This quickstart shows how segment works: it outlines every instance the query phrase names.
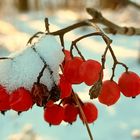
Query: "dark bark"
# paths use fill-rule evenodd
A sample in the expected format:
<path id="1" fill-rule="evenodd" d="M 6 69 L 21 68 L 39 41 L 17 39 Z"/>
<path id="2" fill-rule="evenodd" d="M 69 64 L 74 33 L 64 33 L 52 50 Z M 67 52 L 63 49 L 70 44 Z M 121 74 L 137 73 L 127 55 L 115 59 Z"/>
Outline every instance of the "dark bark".
<path id="1" fill-rule="evenodd" d="M 128 4 L 128 0 L 100 0 L 100 4 L 101 8 L 105 8 L 114 9 L 122 7 L 127 5 Z"/>

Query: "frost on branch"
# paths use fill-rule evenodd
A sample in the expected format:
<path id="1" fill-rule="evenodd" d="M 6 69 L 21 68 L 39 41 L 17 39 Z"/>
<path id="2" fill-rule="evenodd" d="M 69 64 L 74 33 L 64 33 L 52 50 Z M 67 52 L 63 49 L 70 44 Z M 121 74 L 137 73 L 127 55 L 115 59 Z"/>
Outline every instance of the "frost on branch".
<path id="1" fill-rule="evenodd" d="M 43 35 L 39 38 L 38 42 L 25 48 L 24 49 L 17 52 L 13 53 L 8 56 L 8 57 L 12 59 L 1 60 L 0 63 L 0 83 L 4 86 L 5 86 L 8 91 L 12 91 L 18 88 L 19 87 L 24 87 L 30 90 L 32 89 L 33 83 L 37 81 L 37 78 L 44 65 L 43 61 L 41 60 L 40 56 L 44 59 L 49 67 L 50 68 L 46 68 L 44 72 L 40 82 L 47 86 L 47 87 L 50 91 L 51 89 L 54 85 L 58 83 L 59 77 L 59 65 L 62 63 L 64 56 L 61 45 L 57 41 L 55 37 L 51 35 Z M 52 75 L 50 71 L 50 69 L 52 71 Z"/>

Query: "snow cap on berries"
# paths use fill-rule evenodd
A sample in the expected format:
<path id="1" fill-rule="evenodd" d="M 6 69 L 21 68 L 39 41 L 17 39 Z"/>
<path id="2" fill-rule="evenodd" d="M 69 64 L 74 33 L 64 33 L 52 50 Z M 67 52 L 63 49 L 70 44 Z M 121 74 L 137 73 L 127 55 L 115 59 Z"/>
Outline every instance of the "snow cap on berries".
<path id="1" fill-rule="evenodd" d="M 59 43 L 54 36 L 50 35 L 43 35 L 36 44 L 32 45 L 21 50 L 17 52 L 11 54 L 8 56 L 14 58 L 11 60 L 12 59 L 1 60 L 0 63 L 0 83 L 5 86 L 7 90 L 12 91 L 18 88 L 19 87 L 24 87 L 30 90 L 32 87 L 33 83 L 37 81 L 37 77 L 42 69 L 44 65 L 44 64 L 40 58 L 40 55 L 45 60 L 47 64 L 50 68 L 52 70 L 53 74 L 51 75 L 49 70 L 46 68 L 41 79 L 41 83 L 45 84 L 48 88 L 49 90 L 53 87 L 54 83 L 58 83 L 59 77 L 58 70 L 59 72 L 59 66 L 62 62 L 64 58 L 64 54 L 63 54 L 61 45 Z M 36 49 L 37 53 L 33 50 L 33 46 Z"/>

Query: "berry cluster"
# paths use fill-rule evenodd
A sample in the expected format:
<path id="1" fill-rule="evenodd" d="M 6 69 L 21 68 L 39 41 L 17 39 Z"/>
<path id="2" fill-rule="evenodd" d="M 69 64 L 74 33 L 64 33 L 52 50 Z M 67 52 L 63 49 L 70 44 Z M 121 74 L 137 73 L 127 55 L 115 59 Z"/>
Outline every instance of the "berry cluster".
<path id="1" fill-rule="evenodd" d="M 103 82 L 100 94 L 98 98 L 100 103 L 102 103 L 109 106 L 110 105 L 112 105 L 116 103 L 120 97 L 120 91 L 124 96 L 129 97 L 135 98 L 136 96 L 140 94 L 140 80 L 139 76 L 136 73 L 129 71 L 126 72 L 122 73 L 123 74 L 119 77 L 118 84 L 114 81 L 112 80 L 107 80 Z"/>
<path id="2" fill-rule="evenodd" d="M 93 60 L 89 60 L 85 61 L 81 58 L 79 57 L 75 57 L 71 58 L 70 56 L 70 52 L 67 50 L 65 50 L 65 58 L 64 71 L 64 75 L 67 80 L 72 84 L 79 84 L 83 82 L 89 86 L 93 85 L 99 78 L 99 76 L 101 69 L 101 64 L 97 61 Z"/>
<path id="3" fill-rule="evenodd" d="M 4 114 L 4 112 L 11 109 L 17 111 L 19 113 L 23 111 L 26 111 L 30 109 L 33 105 L 33 101 L 29 90 L 28 90 L 23 87 L 21 87 L 9 94 L 6 90 L 1 84 L 0 86 L 0 112 L 1 110 Z"/>
<path id="4" fill-rule="evenodd" d="M 48 102 L 44 111 L 44 117 L 45 121 L 49 123 L 51 125 L 58 125 L 63 121 L 67 122 L 67 123 L 71 124 L 76 121 L 78 115 L 78 113 L 80 117 L 83 122 L 85 122 L 85 120 L 80 112 L 80 111 L 77 105 L 73 99 L 71 98 L 73 97 L 68 97 L 70 98 L 66 98 L 62 103 L 62 105 L 58 105 L 53 103 L 50 101 Z M 89 123 L 92 123 L 97 119 L 98 113 L 96 106 L 92 103 L 88 102 L 84 103 L 82 103 L 82 107 L 83 111 L 84 112 L 86 117 L 86 121 Z"/>
<path id="5" fill-rule="evenodd" d="M 32 44 L 34 38 L 39 38 L 39 34 L 43 34 L 44 38 L 40 38 L 40 44 L 35 45 L 37 46 L 31 45 L 28 49 L 24 51 L 25 55 L 20 54 L 16 56 L 16 60 L 20 60 L 18 64 L 22 64 L 19 70 L 20 74 L 20 70 L 29 71 L 36 70 L 36 66 L 40 71 L 38 77 L 36 77 L 36 71 L 31 77 L 24 74 L 24 76 L 19 74 L 17 77 L 22 77 L 21 80 L 14 79 L 15 83 L 21 82 L 15 91 L 15 84 L 10 85 L 12 80 L 7 80 L 8 78 L 11 79 L 11 77 L 6 78 L 8 72 L 3 69 L 1 73 L 4 79 L 3 86 L 0 82 L 0 110 L 2 114 L 11 109 L 17 111 L 19 115 L 22 112 L 27 111 L 32 108 L 35 104 L 40 107 L 43 107 L 44 111 L 44 120 L 51 125 L 59 125 L 63 121 L 71 124 L 76 121 L 78 114 L 83 123 L 85 123 L 91 140 L 93 140 L 88 124 L 88 123 L 92 123 L 97 119 L 98 115 L 98 109 L 93 103 L 89 102 L 84 103 L 77 93 L 76 94 L 72 88 L 72 84 L 79 84 L 84 83 L 88 86 L 92 86 L 89 91 L 90 99 L 97 98 L 99 102 L 108 106 L 115 104 L 119 100 L 121 92 L 125 96 L 134 98 L 140 94 L 140 77 L 135 72 L 129 71 L 127 66 L 125 64 L 118 61 L 111 47 L 112 40 L 101 31 L 97 25 L 94 25 L 96 32 L 90 33 L 79 37 L 72 41 L 71 45 L 70 50 L 65 50 L 64 39 L 64 34 L 72 30 L 80 27 L 84 25 L 88 25 L 93 26 L 93 25 L 90 21 L 83 23 L 83 22 L 76 24 L 55 32 L 50 32 L 49 27 L 48 20 L 44 20 L 48 23 L 45 23 L 47 33 L 39 32 L 34 35 L 29 39 L 28 44 Z M 100 36 L 103 40 L 107 46 L 102 56 L 101 63 L 95 60 L 85 60 L 84 56 L 81 53 L 77 46 L 77 42 L 85 38 L 92 36 Z M 112 69 L 112 75 L 110 79 L 103 81 L 103 70 L 105 69 L 106 55 L 109 50 L 114 62 Z M 116 65 L 121 65 L 126 69 L 119 78 L 117 83 L 113 79 L 115 72 Z M 26 64 L 28 59 L 24 61 L 20 61 L 24 59 L 31 53 L 33 54 L 31 56 L 36 63 L 33 65 L 31 70 L 30 67 L 24 69 L 24 64 Z M 6 57 L 2 57 L 1 59 L 11 59 L 6 64 L 2 62 L 2 67 L 8 64 L 8 69 L 12 65 L 11 61 L 14 58 Z M 59 45 L 54 38 L 54 36 L 59 36 L 62 49 L 58 47 Z M 33 78 L 36 78 L 37 78 L 36 83 L 33 79 L 29 87 L 28 87 L 26 82 Z M 72 51 L 74 47 L 77 51 L 80 57 L 73 55 Z M 44 44 L 48 38 L 48 48 Z M 5 84 L 10 87 L 11 88 L 4 87 Z M 58 71 L 60 65 L 61 72 Z M 14 69 L 18 67 L 14 65 Z M 30 61 L 30 65 L 33 63 Z M 4 71 L 5 75 L 3 76 Z M 30 87 L 30 90 L 27 89 Z M 57 50 L 57 46 L 59 49 Z M 53 59 L 53 57 L 57 59 Z M 27 79 L 25 78 L 30 77 Z"/>
<path id="6" fill-rule="evenodd" d="M 80 118 L 83 122 L 92 123 L 97 119 L 98 114 L 98 110 L 94 104 L 89 102 L 83 103 L 79 96 L 74 92 L 72 88 L 72 84 L 81 84 L 83 81 L 88 87 L 101 82 L 101 86 L 96 89 L 99 93 L 98 94 L 98 98 L 99 102 L 108 106 L 115 104 L 119 100 L 121 91 L 124 96 L 129 97 L 136 97 L 140 92 L 140 77 L 136 73 L 129 71 L 124 72 L 120 77 L 117 84 L 115 81 L 111 80 L 102 81 L 103 77 L 103 73 L 102 66 L 98 61 L 94 60 L 84 60 L 80 57 L 77 56 L 73 57 L 69 50 L 64 50 L 65 57 L 61 67 L 62 71 L 62 74 L 60 74 L 60 80 L 58 84 L 53 87 L 49 92 L 48 88 L 44 84 L 36 82 L 34 83 L 31 91 L 30 91 L 23 87 L 20 87 L 11 93 L 9 94 L 4 87 L 0 84 L 0 110 L 3 114 L 6 111 L 11 109 L 16 111 L 19 113 L 31 109 L 34 104 L 41 107 L 44 107 L 44 118 L 49 124 L 54 125 L 59 125 L 63 121 L 67 122 L 71 124 L 77 119 L 78 113 Z M 75 98 L 76 96 L 83 112 L 84 116 L 83 115 Z M 93 97 L 96 91 L 94 89 L 94 92 L 90 92 L 90 96 Z M 60 100 L 59 105 L 55 102 Z"/>
<path id="7" fill-rule="evenodd" d="M 120 77 L 117 84 L 115 81 L 111 80 L 102 81 L 103 77 L 102 68 L 101 64 L 98 61 L 94 60 L 88 60 L 86 61 L 79 57 L 71 57 L 70 51 L 66 50 L 63 52 L 65 53 L 65 57 L 64 61 L 62 65 L 63 73 L 60 77 L 59 88 L 60 86 L 60 98 L 62 102 L 62 106 L 54 104 L 50 106 L 47 105 L 45 110 L 44 117 L 47 122 L 54 125 L 59 124 L 63 120 L 66 122 L 71 123 L 75 121 L 78 114 L 83 122 L 85 121 L 83 116 L 78 107 L 77 103 L 74 98 L 74 93 L 77 97 L 79 95 L 75 94 L 72 88 L 72 84 L 79 84 L 83 82 L 87 85 L 90 86 L 101 81 L 101 86 L 99 91 L 98 98 L 99 102 L 108 106 L 115 104 L 118 100 L 119 100 L 121 91 L 123 95 L 127 97 L 136 97 L 140 92 L 140 79 L 138 75 L 136 73 L 129 71 L 124 72 Z M 92 103 L 86 102 L 88 103 L 83 103 L 81 99 L 78 97 L 79 102 L 81 106 L 85 116 L 88 123 L 92 123 L 96 120 L 98 115 L 98 111 L 95 105 Z M 94 92 L 91 92 L 89 96 L 95 96 L 91 94 L 94 94 Z M 53 116 L 59 116 L 54 118 Z M 60 111 L 62 113 L 57 113 Z"/>

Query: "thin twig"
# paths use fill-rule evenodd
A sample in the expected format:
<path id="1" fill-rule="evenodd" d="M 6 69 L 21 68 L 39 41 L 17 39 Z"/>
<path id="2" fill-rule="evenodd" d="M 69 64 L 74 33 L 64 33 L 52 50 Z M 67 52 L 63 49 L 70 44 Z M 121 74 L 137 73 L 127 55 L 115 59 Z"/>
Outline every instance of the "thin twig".
<path id="1" fill-rule="evenodd" d="M 98 31 L 100 31 L 99 35 L 101 35 L 107 46 L 106 50 L 104 51 L 106 51 L 103 56 L 105 57 L 106 54 L 108 50 L 109 50 L 113 59 L 114 63 L 112 69 L 112 75 L 110 79 L 110 80 L 114 80 L 113 79 L 115 75 L 115 69 L 117 64 L 121 65 L 125 68 L 126 72 L 128 71 L 128 67 L 123 63 L 118 61 L 113 50 L 111 46 L 112 40 L 105 34 L 103 32 L 96 24 L 92 23 L 91 24 L 88 20 L 88 23 Z M 102 69 L 104 67 L 104 63 L 106 62 L 102 63 Z M 101 75 L 100 73 L 100 77 L 101 79 Z M 102 58 L 103 60 L 103 57 Z M 100 81 L 99 82 L 100 84 Z"/>
<path id="2" fill-rule="evenodd" d="M 50 32 L 49 27 L 50 23 L 49 25 L 49 21 L 48 18 L 45 18 L 44 23 L 45 21 L 45 27 L 47 32 L 49 33 Z"/>
<path id="3" fill-rule="evenodd" d="M 39 36 L 37 35 L 42 34 L 43 34 L 45 33 L 40 31 L 36 33 L 28 40 L 27 45 L 30 44 L 32 44 L 32 42 L 34 38 L 38 38 Z"/>
<path id="4" fill-rule="evenodd" d="M 47 66 L 47 65 L 44 64 L 44 65 L 37 78 L 37 82 L 39 85 L 42 75 L 43 77 L 43 74 Z"/>
<path id="5" fill-rule="evenodd" d="M 4 60 L 8 59 L 13 60 L 13 58 L 9 57 L 0 57 L 0 60 Z"/>
<path id="6" fill-rule="evenodd" d="M 37 78 L 37 81 L 40 82 L 40 80 L 43 75 L 45 69 L 47 66 L 47 70 L 48 69 L 51 76 L 51 78 L 55 86 L 55 81 L 53 75 L 53 71 L 52 70 L 46 62 L 45 60 L 38 52 L 34 47 L 34 46 L 31 47 L 35 53 L 37 53 L 40 58 L 44 64 L 43 68 L 42 68 L 40 73 L 39 74 Z"/>
<path id="7" fill-rule="evenodd" d="M 75 102 L 76 102 L 81 114 L 84 121 L 84 123 L 86 126 L 90 139 L 91 140 L 93 140 L 93 137 L 88 124 L 87 120 L 82 108 L 78 98 L 77 96 L 79 95 L 77 95 L 74 93 L 73 92 L 73 96 L 75 100 Z"/>
<path id="8" fill-rule="evenodd" d="M 72 49 L 73 50 L 75 48 L 82 59 L 85 61 L 85 59 L 81 52 L 80 51 L 77 46 L 77 43 L 83 39 L 88 38 L 86 37 L 97 36 L 101 36 L 100 32 L 93 32 L 95 33 L 90 33 L 82 36 L 72 41 L 70 49 L 71 56 L 73 57 Z"/>
<path id="9" fill-rule="evenodd" d="M 62 47 L 62 48 L 63 53 L 65 49 L 64 38 L 64 34 L 60 34 L 59 36 L 61 45 Z"/>

